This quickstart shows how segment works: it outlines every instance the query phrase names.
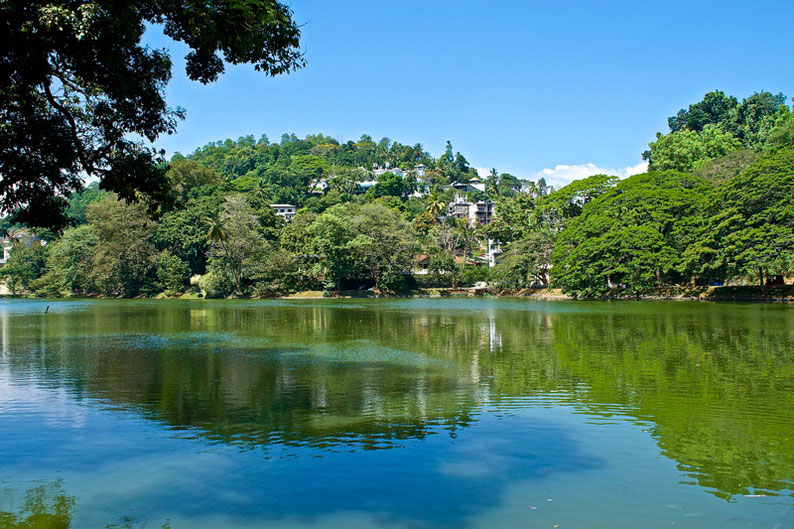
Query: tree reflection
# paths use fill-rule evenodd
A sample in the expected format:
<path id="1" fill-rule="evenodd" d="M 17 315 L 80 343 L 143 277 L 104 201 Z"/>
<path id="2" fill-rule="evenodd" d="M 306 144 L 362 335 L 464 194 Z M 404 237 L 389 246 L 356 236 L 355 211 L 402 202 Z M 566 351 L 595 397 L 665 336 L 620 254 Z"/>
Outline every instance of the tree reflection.
<path id="1" fill-rule="evenodd" d="M 69 494 L 65 491 L 62 480 L 35 486 L 27 489 L 23 492 L 11 487 L 0 488 L 0 529 L 67 529 L 72 527 L 73 516 L 77 502 L 76 497 Z M 104 529 L 142 529 L 150 525 L 125 515 L 119 522 L 106 525 Z M 162 529 L 170 529 L 170 523 L 167 521 L 158 526 Z"/>
<path id="2" fill-rule="evenodd" d="M 43 484 L 29 489 L 21 494 L 14 490 L 9 488 L 0 489 L 0 529 L 68 529 L 71 524 L 72 514 L 75 504 L 75 498 L 65 493 L 60 480 L 50 484 Z"/>
<path id="3" fill-rule="evenodd" d="M 794 406 L 794 313 L 781 306 L 629 303 L 564 303 L 541 305 L 518 302 L 447 300 L 447 304 L 367 301 L 347 304 L 165 303 L 95 304 L 80 312 L 56 312 L 15 327 L 22 315 L 3 318 L 4 359 L 12 371 L 35 368 L 41 377 L 68 386 L 77 397 L 100 398 L 180 429 L 188 429 L 215 441 L 255 448 L 272 444 L 307 445 L 330 449 L 353 445 L 384 449 L 444 428 L 452 430 L 470 425 L 485 406 L 516 407 L 530 399 L 569 404 L 601 417 L 618 415 L 653 425 L 651 431 L 662 452 L 702 486 L 721 497 L 789 489 L 794 478 L 794 444 L 791 439 Z"/>

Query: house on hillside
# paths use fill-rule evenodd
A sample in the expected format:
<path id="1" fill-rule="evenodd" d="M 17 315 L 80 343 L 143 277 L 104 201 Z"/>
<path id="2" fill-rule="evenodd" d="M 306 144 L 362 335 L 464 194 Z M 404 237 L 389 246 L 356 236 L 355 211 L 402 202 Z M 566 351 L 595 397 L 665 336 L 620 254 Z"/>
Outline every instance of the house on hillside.
<path id="1" fill-rule="evenodd" d="M 313 180 L 309 185 L 309 195 L 323 195 L 330 187 L 328 183 L 326 178 L 322 178 L 317 180 Z"/>
<path id="2" fill-rule="evenodd" d="M 367 192 L 371 188 L 379 183 L 375 180 L 368 180 L 366 181 L 359 182 L 355 190 L 355 194 L 362 194 Z"/>
<path id="3" fill-rule="evenodd" d="M 286 221 L 291 221 L 295 217 L 297 210 L 297 206 L 290 204 L 270 204 L 270 207 L 274 209 L 275 213 Z"/>
<path id="4" fill-rule="evenodd" d="M 487 224 L 493 219 L 494 213 L 494 203 L 487 200 L 481 200 L 483 201 L 478 201 L 470 205 L 469 210 L 469 218 L 472 223 L 476 222 L 480 224 Z"/>
<path id="5" fill-rule="evenodd" d="M 37 243 L 43 246 L 47 246 L 47 242 L 42 240 L 23 229 L 11 229 L 5 234 L 0 242 L 0 246 L 3 250 L 0 254 L 0 266 L 4 266 L 7 262 L 13 250 L 14 243 L 24 243 L 27 247 Z"/>
<path id="6" fill-rule="evenodd" d="M 414 257 L 414 266 L 411 272 L 415 275 L 427 275 L 430 273 L 429 269 L 430 257 L 426 254 L 419 254 Z"/>
<path id="7" fill-rule="evenodd" d="M 468 220 L 470 224 L 488 224 L 494 217 L 494 203 L 488 200 L 484 200 L 473 202 L 468 201 L 463 195 L 456 195 L 454 200 L 449 204 L 447 214 L 449 216 Z"/>
<path id="8" fill-rule="evenodd" d="M 392 173 L 401 177 L 405 177 L 404 172 L 401 168 L 396 167 L 390 168 L 388 162 L 385 167 L 382 167 L 377 164 L 373 164 L 372 174 L 377 180 L 377 177 L 385 173 Z"/>
<path id="9" fill-rule="evenodd" d="M 459 193 L 471 193 L 475 191 L 485 192 L 485 184 L 478 180 L 469 180 L 471 181 L 458 182 L 454 182 L 450 185 Z"/>
<path id="10" fill-rule="evenodd" d="M 447 212 L 447 216 L 458 218 L 468 218 L 469 214 L 469 208 L 471 203 L 466 200 L 464 196 L 456 195 L 454 200 L 449 204 Z"/>
<path id="11" fill-rule="evenodd" d="M 13 244 L 11 240 L 4 238 L 2 241 L 2 256 L 0 256 L 0 265 L 5 265 L 5 264 L 9 258 L 11 252 L 11 248 Z"/>

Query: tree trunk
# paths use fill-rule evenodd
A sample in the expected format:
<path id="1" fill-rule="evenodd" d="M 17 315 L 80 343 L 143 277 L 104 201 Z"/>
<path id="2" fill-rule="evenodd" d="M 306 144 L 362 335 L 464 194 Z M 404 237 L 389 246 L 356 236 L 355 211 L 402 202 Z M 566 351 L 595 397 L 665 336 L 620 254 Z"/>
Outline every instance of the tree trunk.
<path id="1" fill-rule="evenodd" d="M 759 276 L 760 286 L 763 287 L 764 285 L 764 273 L 762 268 L 760 266 L 758 270 L 759 272 Z"/>

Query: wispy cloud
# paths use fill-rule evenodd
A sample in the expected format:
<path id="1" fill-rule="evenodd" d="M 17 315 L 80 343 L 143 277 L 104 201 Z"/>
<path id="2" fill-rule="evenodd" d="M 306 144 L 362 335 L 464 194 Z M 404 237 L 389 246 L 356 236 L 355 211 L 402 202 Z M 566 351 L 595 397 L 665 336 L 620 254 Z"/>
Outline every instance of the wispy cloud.
<path id="1" fill-rule="evenodd" d="M 534 174 L 532 179 L 544 178 L 548 184 L 558 187 L 564 186 L 573 181 L 598 174 L 604 174 L 616 176 L 623 178 L 647 171 L 647 162 L 642 162 L 635 165 L 617 169 L 611 168 L 602 168 L 593 163 L 577 164 L 568 165 L 566 164 L 559 164 L 552 168 L 546 168 Z"/>

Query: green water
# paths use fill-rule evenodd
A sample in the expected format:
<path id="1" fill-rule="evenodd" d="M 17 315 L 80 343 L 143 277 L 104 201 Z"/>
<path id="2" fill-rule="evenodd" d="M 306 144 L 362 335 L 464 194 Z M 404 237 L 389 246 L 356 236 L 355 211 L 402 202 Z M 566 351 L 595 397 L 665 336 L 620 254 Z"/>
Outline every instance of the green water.
<path id="1" fill-rule="evenodd" d="M 193 301 L 0 301 L 0 528 L 127 527 L 217 528 L 436 527 L 477 528 L 794 527 L 794 306 L 751 304 L 544 302 L 503 299 L 412 299 L 408 300 Z"/>

